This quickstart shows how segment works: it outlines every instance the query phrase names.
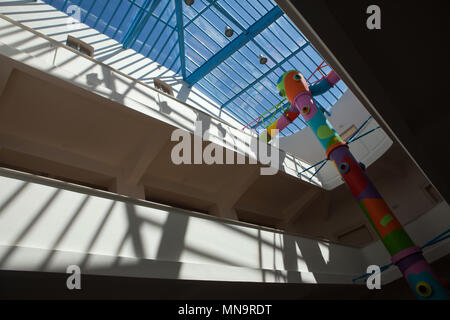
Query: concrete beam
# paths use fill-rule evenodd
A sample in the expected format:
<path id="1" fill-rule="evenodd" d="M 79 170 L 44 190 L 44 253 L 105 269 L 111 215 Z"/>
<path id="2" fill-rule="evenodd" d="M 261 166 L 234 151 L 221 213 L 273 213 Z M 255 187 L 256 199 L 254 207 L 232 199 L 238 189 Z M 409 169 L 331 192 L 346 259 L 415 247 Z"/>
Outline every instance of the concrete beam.
<path id="1" fill-rule="evenodd" d="M 166 191 L 177 194 L 186 196 L 197 199 L 209 202 L 215 197 L 215 193 L 209 192 L 203 189 L 195 188 L 191 186 L 188 187 L 184 184 L 174 181 L 169 180 L 154 176 L 152 176 L 142 182 L 144 185 L 155 189 Z"/>
<path id="2" fill-rule="evenodd" d="M 239 175 L 235 176 L 226 183 L 220 190 L 216 195 L 217 203 L 211 210 L 210 213 L 216 216 L 233 219 L 238 219 L 237 214 L 234 208 L 234 206 L 237 202 L 242 196 L 256 181 L 260 175 L 260 167 L 255 165 L 253 166 L 248 166 L 248 170 L 243 173 L 239 171 Z"/>
<path id="3" fill-rule="evenodd" d="M 284 221 L 278 226 L 282 229 L 286 228 L 290 224 L 296 220 L 312 202 L 316 200 L 323 192 L 318 189 L 310 189 L 304 194 L 296 200 L 287 208 L 282 211 L 280 215 Z"/>
<path id="4" fill-rule="evenodd" d="M 138 185 L 146 172 L 153 161 L 169 142 L 168 137 L 161 134 L 157 134 L 156 130 L 151 133 L 155 135 L 151 139 L 147 139 L 142 145 L 140 144 L 133 154 L 129 155 L 122 165 L 121 168 L 122 173 L 125 178 L 126 182 L 131 185 Z"/>
<path id="5" fill-rule="evenodd" d="M 10 76 L 13 70 L 13 68 L 11 64 L 4 60 L 1 60 L 0 63 L 0 71 L 1 69 L 0 76 L 0 96 L 2 95 L 4 90 L 6 86 Z"/>
<path id="6" fill-rule="evenodd" d="M 117 193 L 123 195 L 131 197 L 137 199 L 145 199 L 145 190 L 143 185 L 142 184 L 136 185 L 127 183 L 127 180 L 122 177 L 119 176 L 114 179 L 113 183 L 109 186 L 109 191 Z"/>

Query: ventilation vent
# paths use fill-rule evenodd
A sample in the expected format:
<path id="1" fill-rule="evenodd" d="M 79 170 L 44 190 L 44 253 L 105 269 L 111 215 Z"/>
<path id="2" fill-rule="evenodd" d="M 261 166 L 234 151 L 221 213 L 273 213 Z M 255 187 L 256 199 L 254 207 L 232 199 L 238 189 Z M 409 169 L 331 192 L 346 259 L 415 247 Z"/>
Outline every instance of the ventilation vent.
<path id="1" fill-rule="evenodd" d="M 171 86 L 164 82 L 159 79 L 155 78 L 154 80 L 154 84 L 155 88 L 169 95 L 173 96 L 173 91 Z"/>
<path id="2" fill-rule="evenodd" d="M 81 53 L 91 57 L 95 56 L 94 55 L 94 48 L 88 44 L 74 37 L 69 35 L 67 38 L 66 45 L 80 52 Z"/>

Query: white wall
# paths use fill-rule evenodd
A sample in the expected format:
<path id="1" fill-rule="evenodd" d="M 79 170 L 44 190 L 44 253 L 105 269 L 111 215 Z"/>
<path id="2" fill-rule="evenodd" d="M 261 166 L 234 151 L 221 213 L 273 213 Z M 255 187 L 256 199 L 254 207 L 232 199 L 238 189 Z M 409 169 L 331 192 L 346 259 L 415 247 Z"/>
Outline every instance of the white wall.
<path id="1" fill-rule="evenodd" d="M 331 112 L 331 116 L 327 118 L 339 134 L 353 125 L 358 128 L 371 116 L 350 90 L 347 90 L 335 105 Z M 280 138 L 279 148 L 304 160 L 312 165 L 317 162 L 325 159 L 325 152 L 309 127 L 303 130 L 289 136 Z M 393 142 L 381 128 L 350 144 L 350 149 L 356 159 L 363 163 L 368 167 L 389 149 Z M 331 162 L 327 162 L 317 175 L 322 183 L 322 187 L 328 190 L 332 189 L 343 183 L 335 167 Z M 378 126 L 377 122 L 372 118 L 360 132 L 362 134 Z M 320 166 L 315 167 L 317 168 L 310 170 L 313 174 Z"/>
<path id="2" fill-rule="evenodd" d="M 0 269 L 57 272 L 65 272 L 68 265 L 79 265 L 84 273 L 123 276 L 213 280 L 270 282 L 347 283 L 364 270 L 364 262 L 358 249 L 281 233 L 277 231 L 222 219 L 138 200 L 133 200 L 106 192 L 63 183 L 0 168 Z"/>
<path id="3" fill-rule="evenodd" d="M 0 270 L 40 271 L 65 273 L 68 265 L 79 265 L 84 274 L 180 279 L 296 283 L 350 283 L 352 279 L 364 274 L 369 264 L 383 265 L 390 262 L 388 253 L 379 241 L 361 249 L 316 240 L 271 229 L 215 217 L 139 200 L 135 200 L 114 194 L 6 169 L 0 169 Z M 427 214 L 407 225 L 406 229 L 416 244 L 421 245 L 450 227 L 450 208 L 447 203 L 443 202 Z M 450 238 L 439 244 L 425 249 L 425 255 L 430 263 L 450 253 Z M 381 275 L 383 284 L 402 277 L 395 266 Z"/>

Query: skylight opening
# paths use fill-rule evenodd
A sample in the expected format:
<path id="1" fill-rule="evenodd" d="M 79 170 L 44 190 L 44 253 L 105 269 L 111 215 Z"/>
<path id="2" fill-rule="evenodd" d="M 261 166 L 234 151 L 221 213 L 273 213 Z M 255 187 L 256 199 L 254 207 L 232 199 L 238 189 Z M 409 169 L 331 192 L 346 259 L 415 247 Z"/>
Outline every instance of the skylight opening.
<path id="1" fill-rule="evenodd" d="M 316 50 L 285 14 L 272 15 L 277 11 L 275 2 L 271 0 L 196 0 L 193 5 L 187 6 L 181 1 L 181 12 L 177 10 L 175 0 L 160 1 L 152 0 L 113 0 L 105 2 L 101 1 L 69 0 L 47 0 L 46 2 L 63 11 L 73 4 L 81 7 L 81 21 L 109 36 L 180 75 L 195 76 L 193 85 L 218 104 L 221 110 L 231 115 L 245 125 L 262 115 L 265 120 L 281 116 L 282 108 L 272 108 L 282 100 L 276 89 L 277 80 L 281 74 L 288 70 L 297 69 L 308 79 L 310 84 L 316 82 L 332 70 L 328 65 L 321 69 L 323 74 L 316 69 L 325 61 Z M 330 110 L 348 88 L 341 80 L 335 87 L 316 99 L 325 109 Z M 246 39 L 247 29 L 259 23 L 265 19 L 274 19 L 267 22 L 257 35 L 251 38 Z M 281 135 L 287 135 L 304 128 L 305 124 L 298 117 Z M 198 73 L 218 54 L 223 55 L 224 59 L 217 59 L 216 65 L 209 67 L 206 72 Z M 181 15 L 183 21 L 182 32 L 184 41 L 180 50 L 178 19 Z M 233 49 L 229 46 L 238 38 L 244 40 L 243 44 Z M 226 37 L 225 27 L 233 28 L 234 33 L 232 37 Z M 260 64 L 260 54 L 268 59 L 265 64 Z M 265 128 L 259 126 L 255 131 L 259 132 Z"/>

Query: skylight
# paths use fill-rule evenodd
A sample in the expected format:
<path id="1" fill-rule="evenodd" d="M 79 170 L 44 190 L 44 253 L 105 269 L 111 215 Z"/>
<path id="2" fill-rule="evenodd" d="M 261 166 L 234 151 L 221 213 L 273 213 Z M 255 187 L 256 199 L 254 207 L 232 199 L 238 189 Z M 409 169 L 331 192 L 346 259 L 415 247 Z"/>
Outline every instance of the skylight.
<path id="1" fill-rule="evenodd" d="M 195 0 L 192 6 L 187 6 L 183 0 L 112 0 L 108 1 L 80 0 L 44 0 L 49 4 L 62 11 L 66 11 L 71 4 L 81 7 L 81 21 L 104 34 L 175 72 L 191 84 L 207 95 L 221 106 L 221 110 L 232 115 L 245 126 L 249 125 L 259 132 L 264 128 L 261 121 L 253 121 L 263 114 L 264 119 L 275 119 L 280 116 L 283 108 L 273 109 L 282 99 L 276 89 L 276 83 L 280 75 L 287 70 L 297 69 L 312 83 L 323 76 L 316 69 L 325 61 L 304 36 L 272 0 Z M 316 99 L 325 109 L 330 110 L 347 88 L 341 80 L 336 86 Z M 306 127 L 299 116 L 281 135 L 288 135 Z M 229 38 L 225 34 L 225 27 L 233 29 L 233 35 Z M 268 59 L 265 64 L 260 64 L 260 54 Z M 326 65 L 321 71 L 327 74 L 331 69 Z"/>

